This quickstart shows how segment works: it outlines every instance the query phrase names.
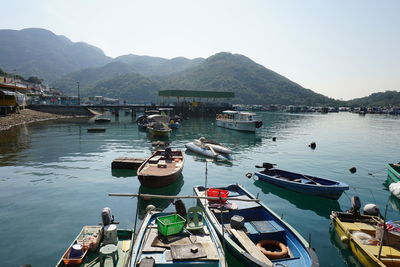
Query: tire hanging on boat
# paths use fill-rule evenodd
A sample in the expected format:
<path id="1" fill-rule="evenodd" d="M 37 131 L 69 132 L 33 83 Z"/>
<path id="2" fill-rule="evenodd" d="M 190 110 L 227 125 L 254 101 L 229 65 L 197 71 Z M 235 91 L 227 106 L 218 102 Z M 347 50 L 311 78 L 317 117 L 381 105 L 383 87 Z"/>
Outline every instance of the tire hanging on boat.
<path id="1" fill-rule="evenodd" d="M 279 259 L 288 257 L 288 250 L 287 246 L 280 242 L 275 240 L 261 240 L 256 245 L 259 250 L 266 256 L 270 259 Z M 273 247 L 273 251 L 269 250 L 266 249 L 265 246 Z"/>

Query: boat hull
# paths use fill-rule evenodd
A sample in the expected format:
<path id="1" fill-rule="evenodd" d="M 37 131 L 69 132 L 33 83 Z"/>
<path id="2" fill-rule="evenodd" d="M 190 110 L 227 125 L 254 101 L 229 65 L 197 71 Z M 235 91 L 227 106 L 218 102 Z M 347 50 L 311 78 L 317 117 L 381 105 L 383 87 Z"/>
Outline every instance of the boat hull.
<path id="1" fill-rule="evenodd" d="M 255 174 L 259 180 L 290 190 L 298 192 L 317 196 L 324 197 L 336 200 L 340 198 L 340 197 L 344 191 L 349 189 L 348 185 L 337 181 L 316 177 L 283 171 L 278 169 L 272 169 L 268 171 L 275 171 L 283 176 L 289 177 L 300 180 L 300 182 L 289 181 L 278 178 L 277 177 L 260 172 L 255 172 Z M 322 185 L 312 184 L 311 179 L 316 181 Z M 309 179 L 303 178 L 305 177 L 309 177 Z"/>
<path id="2" fill-rule="evenodd" d="M 240 245 L 236 243 L 227 229 L 223 231 L 221 225 L 221 221 L 229 225 L 230 216 L 239 215 L 245 218 L 245 226 L 248 231 L 248 236 L 251 236 L 253 242 L 258 242 L 259 240 L 272 239 L 277 240 L 279 234 L 284 230 L 285 236 L 286 244 L 290 249 L 294 256 L 293 258 L 285 258 L 272 260 L 273 266 L 309 266 L 314 267 L 319 266 L 318 259 L 314 251 L 309 246 L 309 245 L 300 234 L 265 205 L 259 202 L 256 204 L 244 204 L 243 210 L 240 206 L 240 200 L 234 203 L 238 205 L 238 209 L 230 211 L 229 214 L 225 213 L 218 215 L 211 211 L 207 204 L 207 200 L 198 200 L 199 205 L 203 207 L 209 220 L 210 220 L 221 240 L 235 257 L 246 266 L 271 266 L 258 259 L 254 255 L 249 253 Z M 219 187 L 217 188 L 230 191 L 237 197 L 251 199 L 255 199 L 254 196 L 239 185 L 231 185 L 226 187 Z M 205 195 L 206 188 L 199 186 L 194 188 L 195 195 L 200 196 Z M 253 220 L 265 222 L 265 227 L 261 226 L 260 230 L 255 231 Z M 279 232 L 273 232 L 277 229 L 280 229 Z M 238 197 L 235 192 L 239 193 Z"/>
<path id="3" fill-rule="evenodd" d="M 215 155 L 212 151 L 208 149 L 202 148 L 192 142 L 190 143 L 185 144 L 185 147 L 191 151 L 208 157 L 217 159 L 223 161 L 227 160 L 231 160 L 231 156 L 228 154 L 217 154 Z"/>
<path id="4" fill-rule="evenodd" d="M 400 182 L 400 166 L 396 166 L 393 164 L 388 164 L 387 166 L 388 170 L 387 171 L 390 184 L 391 183 L 393 183 Z"/>
<path id="5" fill-rule="evenodd" d="M 175 182 L 181 175 L 181 171 L 180 171 L 173 174 L 165 176 L 152 176 L 142 175 L 138 175 L 138 178 L 140 182 L 140 184 L 146 187 L 153 188 L 160 188 L 165 187 Z"/>
<path id="6" fill-rule="evenodd" d="M 256 126 L 257 121 L 243 121 L 225 120 L 217 119 L 216 121 L 216 125 L 223 128 L 231 129 L 239 131 L 250 132 L 256 132 L 257 127 Z"/>

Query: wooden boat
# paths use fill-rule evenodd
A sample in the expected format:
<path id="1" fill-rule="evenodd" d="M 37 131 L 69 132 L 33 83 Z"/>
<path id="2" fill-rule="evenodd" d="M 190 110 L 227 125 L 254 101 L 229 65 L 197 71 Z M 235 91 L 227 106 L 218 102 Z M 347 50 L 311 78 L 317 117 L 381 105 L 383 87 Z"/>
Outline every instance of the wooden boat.
<path id="1" fill-rule="evenodd" d="M 338 200 L 344 191 L 349 189 L 348 185 L 339 181 L 307 175 L 285 171 L 280 169 L 272 168 L 267 168 L 263 171 L 254 173 L 258 178 L 259 180 L 279 186 L 296 192 L 314 195 L 328 198 Z"/>
<path id="2" fill-rule="evenodd" d="M 210 224 L 206 217 L 202 217 L 203 226 L 197 231 L 190 231 L 190 234 L 185 230 L 176 234 L 165 236 L 159 233 L 159 225 L 156 220 L 165 216 L 171 215 L 171 213 L 163 213 L 152 211 L 148 212 L 137 235 L 135 243 L 132 250 L 132 261 L 131 266 L 193 266 L 219 266 L 224 267 L 226 266 L 223 248 L 213 228 Z M 178 224 L 181 228 L 186 223 L 182 221 Z"/>
<path id="3" fill-rule="evenodd" d="M 224 203 L 212 202 L 205 200 L 199 200 L 199 204 L 204 208 L 207 216 L 211 222 L 220 238 L 224 240 L 225 246 L 246 266 L 319 266 L 318 260 L 315 253 L 301 235 L 265 205 L 259 202 L 248 202 L 233 200 Z M 221 192 L 220 196 L 236 197 L 242 199 L 254 200 L 255 197 L 239 185 L 230 185 L 225 187 L 220 187 L 212 189 L 201 186 L 194 187 L 194 191 L 195 195 L 200 196 L 210 195 L 211 192 Z M 237 222 L 243 219 L 244 223 L 244 227 L 237 227 Z M 268 246 L 274 247 L 277 250 L 272 249 L 268 250 Z M 215 197 L 215 193 L 211 194 Z M 267 248 L 263 247 L 267 244 Z"/>
<path id="4" fill-rule="evenodd" d="M 388 172 L 387 170 L 389 182 L 392 183 L 400 182 L 400 163 L 394 164 L 389 163 L 388 165 L 387 163 Z"/>
<path id="5" fill-rule="evenodd" d="M 100 257 L 99 248 L 103 246 L 102 239 L 102 226 L 85 226 L 65 252 L 56 265 L 56 267 L 62 267 L 66 266 L 77 265 L 82 267 L 86 266 L 91 267 L 100 266 L 99 256 Z M 133 231 L 130 229 L 118 229 L 117 232 L 118 242 L 116 246 L 117 248 L 117 267 L 128 267 L 130 264 L 130 259 L 129 255 L 131 251 L 133 236 Z M 78 258 L 70 258 L 69 256 L 73 245 L 80 244 L 83 246 L 84 254 Z M 106 258 L 104 258 L 104 266 L 109 267 L 114 266 L 111 256 Z M 86 241 L 95 236 L 95 242 L 89 243 Z"/>
<path id="6" fill-rule="evenodd" d="M 255 120 L 256 115 L 255 113 L 236 111 L 227 110 L 222 112 L 222 114 L 217 114 L 216 119 L 216 125 L 220 127 L 241 131 L 252 132 L 256 132 L 256 129 L 261 128 L 263 124 L 261 120 Z"/>
<path id="7" fill-rule="evenodd" d="M 147 127 L 147 129 L 150 135 L 155 136 L 169 136 L 169 135 L 172 130 L 169 126 L 169 117 L 164 115 L 162 115 L 154 114 L 147 117 L 148 122 Z"/>
<path id="8" fill-rule="evenodd" d="M 380 217 L 360 214 L 358 210 L 352 210 L 345 212 L 341 212 L 333 211 L 330 216 L 333 224 L 333 228 L 343 243 L 349 248 L 356 258 L 360 261 L 363 266 L 377 266 L 381 267 L 385 266 L 390 267 L 400 266 L 400 232 L 385 231 L 382 237 L 384 221 Z"/>
<path id="9" fill-rule="evenodd" d="M 171 150 L 169 147 L 164 150 L 159 150 L 153 153 L 139 168 L 137 174 L 141 185 L 152 188 L 157 188 L 164 187 L 168 185 L 173 183 L 181 175 L 184 164 L 184 154 L 179 150 Z"/>

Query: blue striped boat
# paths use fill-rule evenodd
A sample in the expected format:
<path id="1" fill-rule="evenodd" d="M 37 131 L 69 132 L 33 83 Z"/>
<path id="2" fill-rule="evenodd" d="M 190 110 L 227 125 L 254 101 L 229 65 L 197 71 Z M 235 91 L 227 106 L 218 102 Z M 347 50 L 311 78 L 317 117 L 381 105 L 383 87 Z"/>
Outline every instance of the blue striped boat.
<path id="1" fill-rule="evenodd" d="M 324 197 L 336 200 L 340 198 L 340 197 L 344 191 L 349 189 L 348 185 L 339 181 L 307 175 L 287 171 L 275 168 L 268 168 L 263 171 L 254 173 L 260 181 L 262 181 L 290 190 L 302 193 Z"/>

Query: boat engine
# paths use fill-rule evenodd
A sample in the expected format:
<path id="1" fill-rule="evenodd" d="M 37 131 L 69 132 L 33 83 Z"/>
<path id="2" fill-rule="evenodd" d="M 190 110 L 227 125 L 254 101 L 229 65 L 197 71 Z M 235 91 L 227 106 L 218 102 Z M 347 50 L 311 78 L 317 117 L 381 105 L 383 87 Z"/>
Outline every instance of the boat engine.
<path id="1" fill-rule="evenodd" d="M 363 209 L 364 216 L 365 215 L 379 216 L 380 212 L 380 211 L 377 205 L 375 204 L 366 204 Z"/>
<path id="2" fill-rule="evenodd" d="M 347 212 L 352 213 L 359 213 L 361 206 L 361 202 L 359 197 L 357 196 L 353 196 L 351 200 L 352 206 L 352 208 Z"/>
<path id="3" fill-rule="evenodd" d="M 106 226 L 112 224 L 114 221 L 114 217 L 111 212 L 111 209 L 109 207 L 105 207 L 105 209 L 104 207 L 101 214 L 103 226 Z"/>

